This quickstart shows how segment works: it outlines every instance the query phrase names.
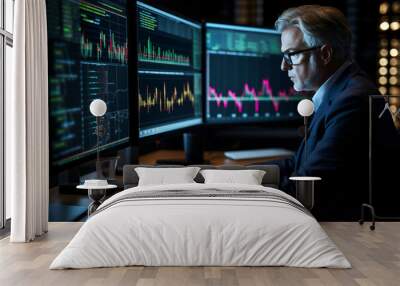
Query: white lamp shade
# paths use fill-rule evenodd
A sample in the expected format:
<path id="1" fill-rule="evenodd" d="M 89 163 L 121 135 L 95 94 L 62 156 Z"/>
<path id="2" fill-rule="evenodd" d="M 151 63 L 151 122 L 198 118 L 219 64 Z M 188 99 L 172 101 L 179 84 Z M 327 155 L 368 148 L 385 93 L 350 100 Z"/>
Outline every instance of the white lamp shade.
<path id="1" fill-rule="evenodd" d="M 297 109 L 299 114 L 304 117 L 309 116 L 311 116 L 314 112 L 314 105 L 312 101 L 308 99 L 302 99 L 298 104 Z"/>
<path id="2" fill-rule="evenodd" d="M 97 117 L 103 116 L 106 112 L 107 110 L 107 106 L 105 102 L 103 100 L 99 99 L 96 99 L 92 101 L 90 105 L 90 110 L 91 114 Z"/>

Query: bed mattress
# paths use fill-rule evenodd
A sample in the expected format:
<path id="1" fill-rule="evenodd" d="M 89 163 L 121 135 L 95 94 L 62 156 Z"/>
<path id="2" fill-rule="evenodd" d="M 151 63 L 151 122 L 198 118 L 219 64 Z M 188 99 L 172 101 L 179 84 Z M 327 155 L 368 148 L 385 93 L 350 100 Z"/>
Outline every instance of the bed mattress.
<path id="1" fill-rule="evenodd" d="M 109 267 L 137 265 L 152 266 L 277 266 L 351 268 L 350 264 L 312 215 L 295 199 L 279 190 L 262 186 L 231 184 L 192 184 L 136 187 L 121 192 L 106 200 L 81 228 L 72 240 L 51 264 L 50 269 Z"/>

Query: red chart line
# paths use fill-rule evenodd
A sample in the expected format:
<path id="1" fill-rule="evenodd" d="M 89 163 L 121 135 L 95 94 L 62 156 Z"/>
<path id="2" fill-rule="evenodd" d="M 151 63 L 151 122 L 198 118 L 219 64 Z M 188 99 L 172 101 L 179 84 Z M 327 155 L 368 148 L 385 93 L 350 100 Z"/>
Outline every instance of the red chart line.
<path id="1" fill-rule="evenodd" d="M 246 83 L 244 84 L 243 93 L 239 96 L 233 91 L 228 88 L 228 98 L 231 97 L 239 113 L 243 113 L 243 109 L 242 98 L 252 98 L 254 102 L 254 108 L 256 113 L 258 113 L 260 108 L 260 104 L 259 97 L 263 97 L 268 96 L 270 99 L 275 112 L 279 112 L 280 106 L 280 98 L 284 99 L 285 101 L 289 101 L 289 96 L 294 95 L 294 90 L 290 89 L 289 91 L 281 90 L 278 91 L 278 95 L 277 97 L 273 95 L 273 90 L 270 83 L 269 79 L 262 79 L 262 85 L 261 89 L 257 92 L 255 88 L 250 86 Z M 224 110 L 228 108 L 228 99 L 224 97 L 222 93 L 217 91 L 217 89 L 211 86 L 209 86 L 208 96 L 210 99 L 214 98 L 219 108 L 222 102 Z"/>

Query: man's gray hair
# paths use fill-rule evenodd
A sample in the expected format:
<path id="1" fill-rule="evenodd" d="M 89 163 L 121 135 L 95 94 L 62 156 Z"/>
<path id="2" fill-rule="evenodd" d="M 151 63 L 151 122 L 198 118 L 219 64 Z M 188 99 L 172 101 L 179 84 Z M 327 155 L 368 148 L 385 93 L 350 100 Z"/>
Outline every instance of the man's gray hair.
<path id="1" fill-rule="evenodd" d="M 344 60 L 351 57 L 351 40 L 352 34 L 346 19 L 341 11 L 333 7 L 314 5 L 304 5 L 297 7 L 288 9 L 282 13 L 275 23 L 275 28 L 280 32 L 289 27 L 298 27 L 302 33 L 304 42 L 308 47 L 313 47 L 328 44 L 332 46 L 333 50 L 333 57 L 340 60 Z"/>

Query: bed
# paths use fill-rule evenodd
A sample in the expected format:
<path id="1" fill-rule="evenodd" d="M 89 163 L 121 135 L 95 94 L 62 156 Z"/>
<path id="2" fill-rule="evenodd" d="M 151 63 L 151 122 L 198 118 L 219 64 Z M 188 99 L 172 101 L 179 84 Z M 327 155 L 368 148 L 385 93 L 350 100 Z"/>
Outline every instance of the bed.
<path id="1" fill-rule="evenodd" d="M 279 182 L 279 168 L 275 166 L 252 166 L 266 171 L 261 185 L 202 183 L 201 175 L 197 175 L 194 183 L 142 186 L 137 186 L 138 178 L 134 166 L 124 166 L 124 182 L 126 189 L 106 200 L 81 228 L 74 238 L 50 265 L 50 269 L 109 267 L 137 265 L 152 266 L 277 266 L 351 268 L 350 264 L 312 215 L 297 200 L 277 189 Z M 215 166 L 199 166 L 204 170 Z M 226 170 L 244 167 L 225 167 Z"/>

